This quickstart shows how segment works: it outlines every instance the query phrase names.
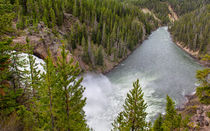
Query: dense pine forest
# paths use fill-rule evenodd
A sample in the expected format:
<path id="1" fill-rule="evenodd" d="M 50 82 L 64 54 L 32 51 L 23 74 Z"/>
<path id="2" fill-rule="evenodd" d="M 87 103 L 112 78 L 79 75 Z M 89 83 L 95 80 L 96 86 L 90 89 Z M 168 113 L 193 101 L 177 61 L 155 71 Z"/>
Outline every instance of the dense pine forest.
<path id="1" fill-rule="evenodd" d="M 183 47 L 187 47 L 194 51 L 199 51 L 201 55 L 202 54 L 210 54 L 210 29 L 210 20 L 209 22 L 210 16 L 210 4 L 208 4 L 192 12 L 186 14 L 182 17 L 181 17 L 179 21 L 175 22 L 173 26 L 172 26 L 170 30 L 172 33 L 176 41 L 182 42 Z"/>
<path id="2" fill-rule="evenodd" d="M 0 0 L 0 130 L 7 131 L 26 131 L 45 130 L 84 131 L 95 130 L 87 124 L 85 112 L 83 108 L 86 104 L 86 99 L 83 94 L 85 90 L 81 83 L 83 79 L 80 74 L 87 71 L 105 72 L 111 69 L 124 59 L 158 27 L 168 25 L 171 34 L 175 42 L 180 42 L 182 46 L 188 48 L 194 52 L 198 52 L 199 59 L 208 63 L 210 60 L 210 4 L 209 0 L 100 0 Z M 127 94 L 123 108 L 114 121 L 110 121 L 112 124 L 112 130 L 121 131 L 165 131 L 180 130 L 199 129 L 201 125 L 190 122 L 191 118 L 196 112 L 195 106 L 190 106 L 182 112 L 176 110 L 175 103 L 166 93 L 166 101 L 165 114 L 160 114 L 153 123 L 146 120 L 147 114 L 146 109 L 148 106 L 144 99 L 144 94 L 138 80 L 133 83 L 133 87 Z M 196 102 L 206 105 L 210 104 L 210 88 L 209 78 L 210 70 L 207 66 L 205 69 L 197 71 L 196 77 L 199 83 L 196 93 L 199 100 Z M 45 64 L 41 65 L 44 71 L 40 70 L 35 58 L 33 54 L 44 60 Z M 171 20 L 175 12 L 178 18 Z"/>
<path id="3" fill-rule="evenodd" d="M 152 30 L 156 29 L 159 23 L 150 15 L 146 15 L 139 10 L 136 6 L 130 5 L 126 5 L 118 1 L 114 0 L 64 0 L 54 0 L 56 1 L 49 0 L 39 1 L 35 0 L 31 0 L 25 1 L 21 0 L 13 3 L 17 12 L 17 29 L 24 29 L 29 28 L 30 35 L 36 35 L 37 26 L 40 21 L 44 22 L 44 26 L 45 26 L 51 29 L 55 37 L 62 41 L 67 45 L 66 47 L 71 53 L 79 58 L 83 62 L 91 68 L 96 68 L 96 66 L 102 67 L 106 66 L 110 63 L 118 62 L 122 58 L 126 57 L 130 51 L 134 50 L 138 43 L 144 40 L 146 36 L 150 34 Z"/>

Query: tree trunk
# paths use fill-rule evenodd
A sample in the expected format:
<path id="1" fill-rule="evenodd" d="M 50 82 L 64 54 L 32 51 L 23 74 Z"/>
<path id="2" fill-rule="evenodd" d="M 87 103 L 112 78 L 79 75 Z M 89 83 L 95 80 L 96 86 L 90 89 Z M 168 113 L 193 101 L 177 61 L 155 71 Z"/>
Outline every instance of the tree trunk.
<path id="1" fill-rule="evenodd" d="M 52 112 L 52 102 L 51 91 L 49 87 L 49 91 L 50 101 L 50 112 L 51 118 L 52 130 L 54 130 L 54 118 Z"/>
<path id="2" fill-rule="evenodd" d="M 50 100 L 50 112 L 51 118 L 52 130 L 54 131 L 54 118 L 52 112 L 52 100 L 51 87 L 48 85 L 49 96 Z M 48 81 L 50 81 L 49 75 L 48 77 Z"/>
<path id="3" fill-rule="evenodd" d="M 69 109 L 68 100 L 68 96 L 67 87 L 65 87 L 65 91 L 66 101 L 66 107 L 67 117 L 69 121 Z M 69 127 L 68 130 L 69 131 L 70 131 Z"/>

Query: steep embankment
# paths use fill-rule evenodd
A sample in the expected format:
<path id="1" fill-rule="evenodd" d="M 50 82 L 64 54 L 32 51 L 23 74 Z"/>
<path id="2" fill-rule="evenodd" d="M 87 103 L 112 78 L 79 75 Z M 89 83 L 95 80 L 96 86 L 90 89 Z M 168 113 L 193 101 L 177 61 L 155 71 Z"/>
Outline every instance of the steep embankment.
<path id="1" fill-rule="evenodd" d="M 177 21 L 173 24 L 171 28 L 169 29 L 171 33 L 176 44 L 181 48 L 190 54 L 190 55 L 199 60 L 201 60 L 201 57 L 206 54 L 210 54 L 210 30 L 210 20 L 209 22 L 210 16 L 210 5 L 208 4 L 197 10 L 187 14 L 183 16 Z M 210 61 L 205 62 L 201 61 L 199 61 L 203 64 L 208 66 L 210 65 Z"/>
<path id="2" fill-rule="evenodd" d="M 168 15 L 169 19 L 171 22 L 176 22 L 174 21 L 178 20 L 178 16 L 177 15 L 175 11 L 174 13 L 174 10 L 170 7 L 172 6 L 168 4 L 168 8 L 170 12 Z"/>
<path id="3" fill-rule="evenodd" d="M 152 12 L 147 8 L 144 8 L 142 9 L 143 13 L 152 15 L 160 24 L 161 22 L 161 20 Z"/>
<path id="4" fill-rule="evenodd" d="M 157 18 L 161 20 L 161 24 L 164 25 L 168 24 L 170 21 L 168 15 L 170 12 L 168 8 L 168 6 L 166 2 L 163 2 L 159 0 L 124 0 L 125 3 L 133 4 L 133 5 L 137 6 L 142 9 L 143 12 L 146 13 L 152 14 Z"/>
<path id="5" fill-rule="evenodd" d="M 176 11 L 175 13 L 170 4 L 167 4 L 168 5 L 168 9 L 169 13 L 168 11 L 168 17 L 171 23 L 176 22 L 174 21 L 178 20 L 178 14 L 177 16 Z M 161 23 L 161 20 L 152 12 L 147 8 L 143 8 L 142 10 L 146 15 L 147 13 L 151 15 L 160 23 Z M 165 4 L 167 3 L 163 3 Z M 158 6 L 157 4 L 156 6 Z"/>
<path id="6" fill-rule="evenodd" d="M 210 4 L 210 1 L 208 0 L 162 0 L 168 3 L 176 13 L 179 17 L 191 12 L 203 6 L 204 5 Z"/>

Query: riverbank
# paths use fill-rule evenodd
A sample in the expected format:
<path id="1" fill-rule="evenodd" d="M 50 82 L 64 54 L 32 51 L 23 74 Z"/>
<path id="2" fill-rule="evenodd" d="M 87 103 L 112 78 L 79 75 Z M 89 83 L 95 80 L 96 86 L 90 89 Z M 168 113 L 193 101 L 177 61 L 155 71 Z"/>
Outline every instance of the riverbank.
<path id="1" fill-rule="evenodd" d="M 189 47 L 184 47 L 182 42 L 176 41 L 171 33 L 170 32 L 173 41 L 178 47 L 187 53 L 193 58 L 201 65 L 206 67 L 210 67 L 210 62 L 206 61 L 202 61 L 202 58 L 200 56 L 199 51 L 193 51 L 188 48 Z"/>
<path id="2" fill-rule="evenodd" d="M 178 111 L 178 113 L 180 113 L 184 119 L 187 118 L 189 118 L 188 124 L 187 125 L 190 130 L 208 131 L 210 130 L 210 105 L 205 105 L 201 103 L 200 103 L 199 99 L 195 93 L 191 95 L 186 95 L 187 100 L 186 103 L 182 104 L 184 105 L 182 106 L 177 109 Z"/>
<path id="3" fill-rule="evenodd" d="M 106 59 L 105 60 L 105 64 L 106 66 L 101 67 L 97 68 L 99 69 L 93 70 L 95 73 L 101 73 L 105 75 L 106 74 L 110 72 L 116 67 L 129 57 L 139 46 L 143 44 L 144 41 L 148 39 L 148 38 L 152 33 L 151 34 L 143 36 L 143 40 L 142 40 L 136 45 L 132 51 L 128 50 L 128 51 L 127 55 L 122 58 L 117 60 L 118 61 L 112 62 L 111 62 Z M 91 71 L 92 73 L 92 70 L 83 70 L 86 72 L 87 72 Z M 150 32 L 153 32 L 159 28 L 159 27 L 155 29 Z"/>
<path id="4" fill-rule="evenodd" d="M 129 55 L 129 57 L 125 60 L 118 66 L 109 73 L 105 75 L 97 74 L 93 74 L 89 73 L 84 75 L 84 80 L 82 85 L 86 87 L 87 107 L 89 108 L 86 108 L 88 121 L 92 127 L 98 131 L 106 131 L 111 129 L 111 125 L 110 120 L 114 120 L 115 117 L 120 111 L 126 97 L 126 93 L 132 88 L 132 82 L 139 78 L 144 94 L 144 99 L 147 103 L 149 105 L 147 109 L 148 119 L 155 120 L 159 113 L 164 112 L 165 108 L 165 98 L 167 94 L 174 99 L 179 103 L 182 103 L 185 98 L 183 95 L 185 93 L 189 93 L 194 90 L 195 74 L 196 70 L 201 69 L 201 67 L 196 61 L 192 61 L 190 57 L 186 56 L 185 52 L 181 51 L 174 45 L 172 43 L 169 32 L 167 31 L 167 27 L 161 27 L 153 32 L 142 44 L 138 44 L 139 47 Z"/>
<path id="5" fill-rule="evenodd" d="M 118 62 L 113 62 L 115 63 L 111 65 L 106 67 L 105 70 L 97 72 L 97 73 L 101 73 L 105 75 L 106 74 L 110 72 L 116 67 L 129 57 L 141 44 L 142 46 L 142 43 L 146 40 L 147 40 L 149 35 L 148 35 L 144 37 L 144 39 L 135 46 L 133 51 L 129 51 L 128 54 L 124 57 L 118 60 Z"/>

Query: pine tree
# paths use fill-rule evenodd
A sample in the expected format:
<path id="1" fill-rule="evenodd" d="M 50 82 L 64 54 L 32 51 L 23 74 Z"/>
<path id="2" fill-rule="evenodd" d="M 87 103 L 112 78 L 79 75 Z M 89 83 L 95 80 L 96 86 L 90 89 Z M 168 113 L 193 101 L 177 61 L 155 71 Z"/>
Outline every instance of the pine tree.
<path id="1" fill-rule="evenodd" d="M 55 123 L 55 118 L 56 114 L 55 111 L 57 107 L 55 106 L 60 102 L 55 100 L 56 98 L 55 99 L 56 95 L 58 97 L 60 91 L 58 90 L 56 90 L 57 85 L 56 80 L 57 82 L 57 75 L 55 65 L 54 67 L 53 62 L 52 60 L 50 51 L 48 49 L 48 56 L 45 61 L 45 65 L 43 65 L 44 68 L 46 72 L 44 73 L 43 74 L 43 80 L 41 86 L 40 90 L 39 88 L 40 104 L 40 111 L 43 112 L 42 115 L 43 121 L 46 123 L 40 123 L 41 127 L 42 127 L 45 129 L 56 130 Z M 41 122 L 41 119 L 40 121 Z"/>
<path id="2" fill-rule="evenodd" d="M 73 15 L 77 17 L 78 16 L 77 7 L 77 0 L 74 0 L 73 13 Z"/>
<path id="3" fill-rule="evenodd" d="M 12 119 L 16 119 L 18 117 L 19 122 L 20 120 L 21 122 L 20 126 L 24 127 L 24 129 L 31 129 L 32 127 L 34 118 L 32 112 L 28 111 L 26 106 L 31 106 L 27 104 L 27 98 L 26 91 L 27 87 L 26 80 L 27 80 L 26 75 L 27 72 L 22 70 L 25 68 L 25 64 L 26 64 L 24 60 L 26 58 L 21 57 L 19 50 L 23 48 L 19 46 L 18 45 L 13 48 L 10 47 L 11 40 L 7 40 L 9 41 L 0 42 L 1 46 L 1 55 L 0 59 L 1 65 L 1 73 L 5 72 L 3 73 L 5 74 L 1 74 L 0 81 L 1 86 L 0 87 L 0 110 L 1 108 L 0 114 L 0 118 L 2 122 L 3 122 L 12 118 L 9 116 L 16 116 L 16 117 Z M 15 47 L 17 51 L 13 51 Z M 18 126 L 14 124 L 13 126 Z"/>
<path id="4" fill-rule="evenodd" d="M 51 7 L 50 11 L 51 23 L 51 27 L 54 28 L 56 24 L 56 20 L 54 11 Z"/>
<path id="5" fill-rule="evenodd" d="M 10 83 L 12 76 L 12 72 L 10 72 L 10 64 L 11 66 L 10 60 L 11 54 L 10 54 L 13 49 L 10 45 L 11 41 L 12 40 L 3 40 L 5 41 L 0 41 L 0 120 L 1 130 L 15 130 L 17 125 L 13 124 L 17 121 L 16 117 L 17 115 L 15 111 L 17 110 L 20 104 L 17 100 L 22 95 L 23 91 L 24 90 L 18 90 L 14 91 L 11 84 Z M 15 122 L 9 125 L 8 124 L 9 121 L 12 121 Z"/>
<path id="6" fill-rule="evenodd" d="M 70 42 L 72 49 L 76 49 L 77 45 L 76 44 L 76 40 L 75 33 L 76 35 L 75 31 L 76 32 L 73 26 L 71 28 L 70 39 L 71 41 Z"/>
<path id="7" fill-rule="evenodd" d="M 0 9 L 1 7 L 0 12 L 0 17 L 1 15 L 0 20 L 0 41 L 1 39 L 3 35 L 3 34 L 7 34 L 13 31 L 13 29 L 11 27 L 12 21 L 15 15 L 12 11 L 13 11 L 14 6 L 9 3 L 6 1 L 0 1 L 1 6 Z"/>
<path id="8" fill-rule="evenodd" d="M 118 131 L 119 130 L 126 130 L 137 131 L 141 131 L 148 130 L 149 128 L 149 123 L 146 122 L 146 118 L 147 114 L 145 111 L 147 107 L 146 103 L 144 102 L 142 89 L 141 88 L 139 84 L 139 80 L 137 78 L 137 81 L 133 83 L 133 89 L 129 91 L 125 100 L 125 104 L 123 105 L 123 109 L 124 109 L 119 115 L 113 124 L 114 130 Z"/>
<path id="9" fill-rule="evenodd" d="M 164 120 L 162 126 L 163 130 L 174 130 L 176 128 L 180 127 L 181 121 L 180 123 L 181 119 L 181 116 L 177 114 L 175 107 L 175 104 L 171 98 L 167 95 L 166 111 L 166 115 L 164 116 Z"/>
<path id="10" fill-rule="evenodd" d="M 11 73 L 9 69 L 11 62 L 10 64 L 10 59 L 11 55 L 8 53 L 12 51 L 12 49 L 10 46 L 11 40 L 7 40 L 5 41 L 0 41 L 0 110 L 0 118 L 2 119 L 13 112 L 14 111 L 15 111 L 18 105 L 17 101 L 16 101 L 18 97 L 22 91 L 20 91 L 14 92 L 14 90 L 10 87 L 12 87 L 9 82 L 11 79 L 12 74 Z"/>
<path id="11" fill-rule="evenodd" d="M 40 84 L 40 70 L 38 70 L 38 63 L 36 63 L 36 59 L 33 56 L 33 48 L 30 44 L 28 39 L 26 39 L 27 43 L 28 57 L 28 62 L 29 68 L 28 75 L 29 73 L 27 80 L 27 89 L 28 87 L 30 91 L 32 88 L 32 93 L 31 93 L 34 98 L 36 97 L 37 89 L 39 88 Z"/>
<path id="12" fill-rule="evenodd" d="M 111 55 L 112 51 L 111 53 L 112 49 L 111 51 L 111 46 L 110 41 L 108 36 L 107 50 L 107 53 L 110 57 Z"/>
<path id="13" fill-rule="evenodd" d="M 200 83 L 199 87 L 197 87 L 196 92 L 196 93 L 199 98 L 201 103 L 206 104 L 210 104 L 210 82 L 208 81 L 208 77 L 210 73 L 210 68 L 206 68 L 202 70 L 198 70 L 196 74 L 196 77 L 199 83 Z M 210 60 L 210 55 L 206 55 L 201 59 L 204 61 L 209 62 Z"/>
<path id="14" fill-rule="evenodd" d="M 123 112 L 120 112 L 117 117 L 115 121 L 114 119 L 114 123 L 112 123 L 113 129 L 113 131 L 119 131 L 117 130 L 122 131 L 126 129 L 130 130 L 124 126 L 126 125 L 125 120 L 123 114 Z"/>
<path id="15" fill-rule="evenodd" d="M 103 52 L 102 47 L 101 45 L 98 49 L 97 54 L 97 64 L 101 66 L 103 66 L 104 62 Z"/>
<path id="16" fill-rule="evenodd" d="M 83 35 L 82 41 L 83 53 L 83 54 L 82 58 L 85 63 L 89 63 L 90 61 L 90 59 L 88 51 L 88 44 L 87 44 L 85 39 Z"/>
<path id="17" fill-rule="evenodd" d="M 83 98 L 83 93 L 85 89 L 85 88 L 81 86 L 81 83 L 83 78 L 79 78 L 77 81 L 78 74 L 79 76 L 80 71 L 78 63 L 74 65 L 73 64 L 73 59 L 69 60 L 67 60 L 67 56 L 68 54 L 65 49 L 65 47 L 63 44 L 61 51 L 61 56 L 58 60 L 57 64 L 58 68 L 57 67 L 58 75 L 58 87 L 61 91 L 60 98 L 60 106 L 61 111 L 58 119 L 60 119 L 59 126 L 61 128 L 65 130 L 88 130 L 88 129 L 85 118 L 85 114 L 83 110 L 84 105 L 85 107 L 86 102 L 86 98 Z"/>
<path id="18" fill-rule="evenodd" d="M 163 121 L 163 118 L 161 114 L 160 113 L 158 117 L 155 121 L 153 127 L 153 131 L 163 131 L 162 125 Z"/>
<path id="19" fill-rule="evenodd" d="M 37 90 L 35 90 L 39 88 L 39 82 L 40 84 L 39 77 L 39 72 L 37 69 L 37 65 L 35 62 L 35 60 L 32 55 L 32 49 L 30 45 L 29 46 L 29 41 L 27 38 L 27 48 L 24 47 L 17 44 L 15 47 L 16 51 L 12 51 L 11 56 L 11 68 L 12 78 L 11 80 L 13 88 L 14 93 L 18 92 L 22 92 L 21 93 L 17 99 L 16 97 L 16 101 L 18 104 L 18 108 L 16 109 L 18 117 L 21 122 L 20 126 L 23 127 L 23 130 L 31 130 L 36 128 L 38 124 L 37 119 L 37 102 L 36 104 L 37 98 Z M 24 56 L 21 52 L 24 48 L 29 53 L 27 57 Z M 29 66 L 29 70 L 27 70 L 27 63 Z"/>
<path id="20" fill-rule="evenodd" d="M 46 8 L 44 10 L 44 14 L 42 18 L 42 20 L 47 27 L 48 25 L 48 12 Z"/>
<path id="21" fill-rule="evenodd" d="M 20 116 L 22 117 L 23 125 L 26 131 L 27 130 L 38 129 L 39 122 L 38 121 L 40 112 L 39 111 L 39 102 L 38 102 L 40 97 L 38 93 L 39 90 L 41 86 L 41 74 L 39 69 L 38 71 L 38 63 L 36 63 L 36 59 L 33 56 L 33 48 L 31 44 L 30 45 L 29 40 L 27 37 L 26 42 L 27 42 L 26 49 L 28 54 L 27 55 L 27 60 L 28 68 L 24 70 L 25 80 L 24 79 L 25 83 L 24 95 L 26 97 L 25 102 L 24 106 L 21 106 L 19 113 Z"/>
<path id="22" fill-rule="evenodd" d="M 21 52 L 20 52 L 23 48 L 23 46 L 19 44 L 16 44 L 14 48 L 16 49 L 16 51 L 12 51 L 11 54 L 11 66 L 12 80 L 11 80 L 14 91 L 19 90 L 17 89 L 25 88 L 26 91 L 26 87 L 24 82 L 26 81 L 26 76 L 24 74 L 27 72 L 24 70 L 26 67 L 26 62 L 27 62 L 25 58 L 25 56 L 21 55 Z"/>
<path id="23" fill-rule="evenodd" d="M 103 26 L 102 37 L 102 42 L 101 42 L 104 48 L 105 47 L 106 49 L 107 45 L 107 42 L 106 44 L 107 39 L 106 32 L 106 24 L 104 22 Z"/>

